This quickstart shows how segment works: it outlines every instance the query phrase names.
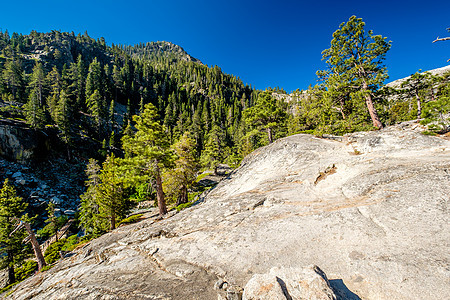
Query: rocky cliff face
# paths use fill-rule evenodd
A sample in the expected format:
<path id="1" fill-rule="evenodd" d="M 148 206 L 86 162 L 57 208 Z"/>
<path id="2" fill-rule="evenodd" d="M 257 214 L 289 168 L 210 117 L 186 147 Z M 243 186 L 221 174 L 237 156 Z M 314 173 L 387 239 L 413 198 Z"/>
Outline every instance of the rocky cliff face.
<path id="1" fill-rule="evenodd" d="M 278 140 L 273 144 L 257 150 L 247 157 L 239 168 L 224 180 L 197 205 L 162 220 L 151 217 L 139 223 L 120 228 L 82 247 L 61 261 L 51 270 L 36 275 L 17 286 L 9 297 L 13 299 L 239 299 L 244 295 L 244 299 L 297 299 L 305 296 L 310 299 L 442 299 L 450 294 L 448 270 L 450 230 L 447 207 L 450 191 L 450 141 L 444 137 L 433 137 L 422 135 L 417 124 L 407 123 L 375 132 L 355 133 L 343 137 L 323 139 L 308 135 L 297 135 Z"/>
<path id="2" fill-rule="evenodd" d="M 0 155 L 8 159 L 19 162 L 38 161 L 46 158 L 50 148 L 50 137 L 41 131 L 34 131 L 24 124 L 19 122 L 0 119 Z"/>

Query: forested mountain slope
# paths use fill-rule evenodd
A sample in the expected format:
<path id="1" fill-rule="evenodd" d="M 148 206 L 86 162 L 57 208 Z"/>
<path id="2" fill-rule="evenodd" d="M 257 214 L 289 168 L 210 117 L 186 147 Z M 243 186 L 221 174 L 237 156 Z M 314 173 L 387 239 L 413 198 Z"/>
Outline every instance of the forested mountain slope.
<path id="1" fill-rule="evenodd" d="M 155 42 L 130 46 L 115 45 L 107 46 L 103 38 L 95 40 L 86 35 L 54 31 L 46 34 L 34 32 L 28 35 L 0 33 L 0 74 L 0 98 L 4 101 L 13 101 L 24 105 L 26 123 L 38 129 L 54 125 L 58 126 L 62 140 L 73 150 L 80 139 L 91 138 L 98 149 L 113 146 L 120 143 L 120 136 L 123 130 L 115 121 L 113 108 L 119 104 L 126 105 L 127 111 L 121 123 L 125 128 L 133 115 L 142 112 L 145 103 L 152 103 L 157 107 L 159 118 L 167 126 L 172 143 L 186 131 L 190 131 L 195 139 L 199 155 L 207 148 L 205 162 L 222 160 L 233 152 L 237 154 L 236 147 L 247 129 L 241 120 L 241 112 L 252 102 L 253 90 L 238 78 L 223 73 L 218 66 L 208 67 L 189 55 L 179 46 L 166 42 Z M 4 104 L 3 112 L 7 117 L 8 109 Z"/>

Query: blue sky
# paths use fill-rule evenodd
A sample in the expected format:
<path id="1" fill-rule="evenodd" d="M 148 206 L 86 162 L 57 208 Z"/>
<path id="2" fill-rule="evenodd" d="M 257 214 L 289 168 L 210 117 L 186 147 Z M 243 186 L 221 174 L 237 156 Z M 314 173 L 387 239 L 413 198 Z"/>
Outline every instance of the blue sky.
<path id="1" fill-rule="evenodd" d="M 153 41 L 169 41 L 181 46 L 190 54 L 210 66 L 217 65 L 224 71 L 239 77 L 246 83 L 260 89 L 279 86 L 289 92 L 296 89 L 304 89 L 316 83 L 315 71 L 326 68 L 321 58 L 321 51 L 329 47 L 333 32 L 353 14 L 364 19 L 367 29 L 372 29 L 375 34 L 380 34 L 392 41 L 392 48 L 388 53 L 386 63 L 390 77 L 389 81 L 408 76 L 419 69 L 426 70 L 449 65 L 447 61 L 450 57 L 450 41 L 431 44 L 437 36 L 450 36 L 446 30 L 450 25 L 450 1 L 394 1 L 319 1 L 292 1 L 288 0 L 266 1 L 229 0 L 225 1 L 204 0 L 180 1 L 176 0 L 154 1 L 106 1 L 100 0 L 82 1 L 3 1 L 0 10 L 0 29 L 27 34 L 32 30 L 46 32 L 53 29 L 78 33 L 87 31 L 91 37 L 98 38 L 103 36 L 109 44 L 130 44 Z"/>

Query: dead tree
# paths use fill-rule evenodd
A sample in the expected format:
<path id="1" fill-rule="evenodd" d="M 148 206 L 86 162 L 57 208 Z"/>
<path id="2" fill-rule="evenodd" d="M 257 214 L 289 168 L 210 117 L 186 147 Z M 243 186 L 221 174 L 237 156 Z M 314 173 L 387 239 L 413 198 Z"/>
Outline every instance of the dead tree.
<path id="1" fill-rule="evenodd" d="M 30 224 L 19 219 L 15 218 L 18 223 L 16 226 L 16 228 L 12 231 L 10 235 L 11 235 L 18 230 L 22 228 L 26 228 L 24 229 L 29 233 L 28 237 L 24 239 L 24 243 L 29 241 L 31 242 L 38 265 L 38 270 L 40 271 L 46 264 L 45 260 L 40 247 L 39 242 L 38 242 L 34 233 L 31 228 Z"/>
<path id="2" fill-rule="evenodd" d="M 450 37 L 439 38 L 439 36 L 431 43 L 434 43 L 438 41 L 445 41 L 450 40 Z M 446 28 L 448 29 L 446 30 L 450 32 L 450 28 Z M 450 60 L 449 58 L 447 61 L 448 63 Z"/>

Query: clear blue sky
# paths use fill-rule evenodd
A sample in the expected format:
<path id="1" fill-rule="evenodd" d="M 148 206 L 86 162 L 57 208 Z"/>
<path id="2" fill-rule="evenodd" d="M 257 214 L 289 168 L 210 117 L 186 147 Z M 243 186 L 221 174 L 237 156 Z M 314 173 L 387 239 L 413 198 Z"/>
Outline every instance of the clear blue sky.
<path id="1" fill-rule="evenodd" d="M 0 8 L 0 29 L 27 34 L 33 29 L 39 32 L 47 32 L 53 29 L 78 33 L 87 31 L 91 37 L 98 38 L 103 36 L 109 44 L 130 44 L 153 41 L 169 41 L 181 46 L 190 54 L 210 66 L 217 65 L 224 71 L 237 76 L 247 83 L 259 89 L 278 86 L 288 91 L 305 88 L 316 83 L 316 70 L 326 68 L 321 59 L 321 51 L 329 47 L 333 32 L 353 14 L 364 19 L 367 29 L 373 29 L 375 34 L 380 34 L 392 41 L 392 47 L 387 56 L 386 64 L 390 75 L 389 81 L 407 76 L 419 69 L 427 70 L 448 65 L 447 61 L 450 57 L 450 41 L 431 44 L 437 36 L 450 36 L 446 30 L 450 25 L 450 0 L 406 1 L 386 0 L 370 1 L 291 1 L 287 0 L 267 1 L 230 0 L 222 1 L 209 0 L 175 1 L 168 0 L 128 1 L 81 0 L 77 1 L 3 1 Z"/>

